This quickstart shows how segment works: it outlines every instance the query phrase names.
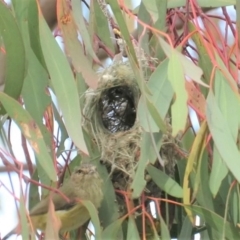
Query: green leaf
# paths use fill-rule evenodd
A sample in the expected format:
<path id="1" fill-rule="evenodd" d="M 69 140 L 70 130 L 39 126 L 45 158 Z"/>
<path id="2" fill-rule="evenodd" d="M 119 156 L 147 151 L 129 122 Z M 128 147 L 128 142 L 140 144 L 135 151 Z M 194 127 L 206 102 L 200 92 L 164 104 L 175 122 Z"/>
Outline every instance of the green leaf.
<path id="1" fill-rule="evenodd" d="M 57 122 L 60 133 L 61 131 L 60 137 L 62 138 L 58 139 L 59 143 L 57 151 L 57 156 L 59 157 L 63 152 L 64 150 L 65 152 L 65 145 L 64 147 L 65 140 L 69 137 L 65 126 L 63 122 L 63 120 L 60 115 L 59 112 L 56 107 L 54 103 L 52 105 L 54 117 L 54 120 Z"/>
<path id="2" fill-rule="evenodd" d="M 121 218 L 115 221 L 106 228 L 102 233 L 102 239 L 118 239 L 118 235 L 121 229 L 122 224 L 125 219 L 126 218 Z"/>
<path id="3" fill-rule="evenodd" d="M 22 92 L 24 100 L 24 104 L 26 105 L 26 108 L 29 112 L 32 115 L 39 126 L 42 125 L 42 121 L 45 109 L 51 104 L 51 101 L 50 94 L 47 94 L 48 78 L 47 74 L 45 70 L 39 62 L 38 60 L 31 49 L 30 48 L 27 54 L 28 64 L 28 70 L 26 78 L 24 84 Z"/>
<path id="4" fill-rule="evenodd" d="M 47 107 L 51 102 L 50 94 L 47 95 L 48 77 L 47 73 L 38 60 L 35 55 L 31 48 L 29 48 L 30 43 L 30 39 L 27 19 L 29 15 L 28 8 L 29 4 L 31 0 L 27 2 L 25 1 L 19 1 L 13 0 L 12 2 L 18 23 L 22 34 L 26 52 L 26 58 L 28 63 L 26 75 L 25 80 L 23 86 L 22 93 L 24 100 L 24 104 L 26 109 L 34 119 L 40 128 L 47 146 L 51 145 L 50 133 L 48 132 L 46 128 L 43 124 L 43 114 Z M 42 183 L 49 183 L 46 178 L 46 182 L 41 178 Z"/>
<path id="5" fill-rule="evenodd" d="M 204 142 L 206 133 L 207 127 L 206 121 L 204 121 L 201 126 L 201 127 L 196 136 L 193 143 L 191 151 L 189 155 L 187 163 L 185 169 L 184 168 L 185 172 L 183 176 L 183 171 L 179 172 L 181 173 L 180 176 L 181 177 L 183 178 L 183 195 L 184 193 L 183 199 L 183 203 L 188 204 L 190 204 L 191 200 L 190 199 L 190 190 L 189 177 L 194 168 L 194 166 L 199 157 L 200 154 L 203 147 Z M 188 215 L 191 221 L 193 221 L 193 217 L 189 211 L 190 210 L 186 209 Z M 179 169 L 183 170 L 184 166 L 181 164 L 178 165 Z M 193 173 L 192 175 L 195 177 L 195 176 Z M 191 181 L 194 182 L 194 181 L 195 180 Z"/>
<path id="6" fill-rule="evenodd" d="M 228 209 L 229 207 L 229 211 L 231 214 L 232 220 L 234 224 L 234 225 L 238 225 L 240 218 L 240 211 L 239 194 L 240 196 L 239 191 L 239 187 L 240 186 L 236 185 L 231 189 L 231 194 Z"/>
<path id="7" fill-rule="evenodd" d="M 127 50 L 129 52 L 133 62 L 136 63 L 137 63 L 137 59 L 134 48 L 132 42 L 130 38 L 130 35 L 127 27 L 126 22 L 123 17 L 120 7 L 117 1 L 118 0 L 110 0 L 112 1 L 108 1 L 108 3 L 110 6 L 112 10 L 118 24 L 120 29 L 121 34 L 123 38 L 126 42 Z"/>
<path id="8" fill-rule="evenodd" d="M 219 69 L 216 69 L 215 76 L 214 84 L 215 88 L 215 91 L 214 91 L 217 102 L 222 114 L 226 120 L 229 127 L 232 135 L 236 142 L 237 139 L 238 131 L 238 114 L 235 113 L 238 112 L 240 105 L 239 99 L 237 97 L 230 86 L 227 80 Z M 233 82 L 235 90 L 237 88 L 236 84 L 237 83 Z"/>
<path id="9" fill-rule="evenodd" d="M 171 102 L 174 93 L 171 85 L 167 77 L 168 65 L 169 61 L 167 59 L 160 63 L 159 65 L 151 75 L 148 82 L 148 87 L 152 94 L 153 95 L 148 97 L 151 99 L 159 113 L 164 120 L 169 109 Z"/>
<path id="10" fill-rule="evenodd" d="M 158 127 L 158 129 L 162 131 L 164 133 L 166 133 L 166 127 L 165 123 L 163 119 L 157 110 L 155 106 L 151 100 L 147 96 L 146 98 L 146 106 L 148 110 L 155 122 Z M 151 128 L 149 127 L 148 127 L 149 129 Z"/>
<path id="11" fill-rule="evenodd" d="M 39 126 L 43 126 L 42 121 L 44 112 L 49 104 L 50 106 L 51 100 L 49 94 L 47 95 L 46 89 L 48 85 L 48 75 L 47 73 L 38 60 L 35 55 L 31 48 L 29 48 L 30 43 L 29 34 L 28 24 L 26 20 L 28 17 L 28 7 L 31 0 L 27 2 L 25 1 L 19 1 L 13 0 L 12 3 L 14 7 L 20 28 L 23 38 L 24 44 L 26 48 L 26 58 L 28 63 L 27 67 L 27 71 L 22 91 L 25 106 L 28 111 L 32 115 Z M 49 140 L 46 144 L 50 144 Z"/>
<path id="12" fill-rule="evenodd" d="M 141 41 L 138 42 L 140 48 L 141 47 L 145 53 L 149 55 L 149 38 L 148 34 L 143 34 L 144 28 L 138 21 L 137 26 L 137 28 L 138 40 L 141 36 Z M 152 21 L 152 19 L 150 15 L 146 9 L 143 3 L 144 2 L 141 2 L 138 13 L 138 19 L 146 24 L 147 24 L 151 25 Z"/>
<path id="13" fill-rule="evenodd" d="M 29 232 L 28 221 L 27 221 L 25 205 L 24 198 L 21 192 L 20 197 L 20 204 L 19 208 L 20 214 L 21 232 L 21 234 L 23 238 L 24 239 L 28 239 L 29 237 Z"/>
<path id="14" fill-rule="evenodd" d="M 158 2 L 154 0 L 153 1 L 143 0 L 142 2 L 149 13 L 150 13 L 152 18 L 154 22 L 159 18 L 158 11 L 158 7 L 156 6 L 160 3 L 156 3 Z"/>
<path id="15" fill-rule="evenodd" d="M 92 2 L 94 9 L 94 14 L 96 25 L 96 32 L 99 37 L 106 46 L 114 53 L 115 51 L 113 43 L 112 35 L 110 33 L 109 28 L 109 24 L 108 20 L 99 6 L 100 2 L 96 1 L 92 1 Z"/>
<path id="16" fill-rule="evenodd" d="M 101 154 L 100 153 L 99 147 L 93 139 L 91 135 L 83 128 L 83 132 L 86 145 L 89 152 L 89 154 L 92 160 L 93 159 L 100 159 Z"/>
<path id="17" fill-rule="evenodd" d="M 149 173 L 153 180 L 157 185 L 157 186 L 168 194 L 175 197 L 180 198 L 184 197 L 183 196 L 183 190 L 181 186 L 174 180 L 165 173 L 151 165 L 148 165 L 147 168 L 148 173 Z"/>
<path id="18" fill-rule="evenodd" d="M 5 66 L 6 64 L 5 71 L 5 83 L 4 92 L 10 96 L 16 99 L 19 97 L 23 84 L 25 72 L 25 63 L 26 63 L 24 46 L 21 34 L 16 22 L 7 6 L 4 2 L 0 1 L 0 35 L 3 39 L 4 45 L 6 51 Z M 1 108 L 1 115 L 6 112 Z"/>
<path id="19" fill-rule="evenodd" d="M 109 174 L 106 169 L 106 167 L 102 165 L 97 161 L 98 172 L 103 180 L 104 184 L 103 183 L 103 188 L 104 198 L 101 204 L 101 206 L 99 210 L 99 214 L 101 221 L 101 225 L 105 228 L 118 219 L 119 215 L 119 207 L 116 201 L 116 196 L 114 188 L 110 178 L 109 179 Z"/>
<path id="20" fill-rule="evenodd" d="M 158 134 L 152 135 L 153 139 L 155 143 L 155 147 L 154 148 L 151 136 L 152 133 L 144 133 L 146 132 L 142 133 L 141 149 L 141 153 L 136 172 L 131 185 L 131 189 L 133 189 L 132 196 L 134 198 L 138 198 L 141 194 L 146 184 L 146 182 L 144 176 L 145 169 L 148 163 L 154 163 L 157 158 L 158 152 L 157 154 L 155 150 L 159 150 L 160 149 L 160 145 L 161 135 Z"/>
<path id="21" fill-rule="evenodd" d="M 226 166 L 226 165 L 222 159 L 214 143 L 213 154 L 213 159 L 212 170 L 210 174 L 209 182 L 209 186 L 213 195 L 213 197 L 215 197 L 221 185 L 222 181 L 226 176 L 228 173 L 228 169 Z"/>
<path id="22" fill-rule="evenodd" d="M 0 93 L 0 100 L 2 104 L 11 118 L 15 121 L 21 130 L 23 134 L 30 144 L 34 151 L 40 164 L 49 177 L 52 181 L 56 181 L 56 177 L 57 178 L 53 162 L 49 154 L 47 147 L 44 142 L 42 134 L 37 124 L 26 110 L 22 108 L 22 106 L 15 100 L 10 97 L 4 93 Z"/>
<path id="23" fill-rule="evenodd" d="M 80 73 L 81 72 L 88 86 L 94 89 L 97 87 L 97 76 L 96 72 L 92 69 L 92 65 L 88 58 L 85 56 L 83 47 L 81 43 L 78 38 L 78 34 L 76 26 L 73 20 L 72 12 L 69 4 L 64 0 L 60 0 L 58 1 L 57 2 L 57 11 L 59 27 L 61 29 L 64 42 L 67 53 L 71 59 L 71 62 L 74 68 L 74 70 Z M 71 20 L 66 23 L 62 22 L 62 18 L 67 17 L 65 16 L 69 17 L 70 19 Z M 40 21 L 40 32 L 41 30 L 41 26 L 43 26 L 42 21 Z M 68 83 L 70 82 L 69 78 L 65 78 L 68 79 Z M 47 32 L 51 32 L 47 28 Z M 46 57 L 45 53 L 44 52 L 45 59 Z M 66 16 L 66 11 L 68 13 Z M 65 57 L 65 61 L 67 60 Z M 43 39 L 42 37 L 41 40 Z M 44 47 L 43 48 L 45 51 Z M 44 60 L 47 61 L 46 59 Z"/>
<path id="24" fill-rule="evenodd" d="M 207 51 L 206 47 L 205 47 L 207 43 L 205 41 L 205 46 L 202 42 L 202 38 L 199 32 L 197 31 L 196 30 L 196 26 L 192 23 L 189 21 L 188 20 L 188 25 L 189 31 L 196 31 L 196 33 L 192 35 L 192 38 L 197 47 L 199 60 L 199 66 L 200 66 L 204 73 L 203 79 L 206 84 L 209 84 L 210 78 L 211 80 L 211 75 L 213 67 L 213 65 L 208 52 Z"/>
<path id="25" fill-rule="evenodd" d="M 51 82 L 53 86 L 58 102 L 63 114 L 65 125 L 70 137 L 78 148 L 85 153 L 89 153 L 88 152 L 84 139 L 82 131 L 81 122 L 81 117 L 80 106 L 77 89 L 76 83 L 72 72 L 68 62 L 66 58 L 63 54 L 57 43 L 53 37 L 51 32 L 41 14 L 39 17 L 41 44 L 47 67 L 51 78 Z"/>
<path id="26" fill-rule="evenodd" d="M 188 217 L 189 216 L 185 216 L 185 218 L 181 227 L 181 231 L 178 237 L 178 240 L 182 240 L 191 239 L 192 233 L 192 228 L 193 230 L 192 224 Z"/>
<path id="27" fill-rule="evenodd" d="M 172 118 L 172 132 L 173 136 L 177 135 L 179 131 L 183 131 L 186 125 L 186 122 L 188 114 L 188 109 L 187 104 L 188 96 L 185 87 L 185 80 L 184 73 L 180 59 L 177 54 L 176 50 L 173 50 L 171 55 L 169 59 L 168 72 L 168 76 L 169 80 L 171 83 L 174 91 L 176 95 L 176 98 L 171 108 Z"/>
<path id="28" fill-rule="evenodd" d="M 240 2 L 236 0 L 236 7 L 235 5 L 236 9 L 236 30 L 239 34 L 240 30 Z M 239 45 L 239 41 L 238 39 L 238 43 Z"/>
<path id="29" fill-rule="evenodd" d="M 72 0 L 71 3 L 74 20 L 80 33 L 84 43 L 86 51 L 86 53 L 90 55 L 92 59 L 96 60 L 94 61 L 99 61 L 99 60 L 95 52 L 94 51 L 92 41 L 89 35 L 88 29 L 87 29 L 85 21 L 83 15 L 82 3 L 77 0 Z"/>
<path id="30" fill-rule="evenodd" d="M 196 197 L 198 203 L 202 206 L 207 208 L 211 210 L 216 210 L 219 206 L 218 207 L 216 200 L 214 203 L 212 196 L 209 185 L 209 175 L 205 173 L 209 170 L 208 156 L 204 142 L 203 142 L 201 147 L 200 148 L 200 152 L 198 158 L 196 158 L 196 160 L 195 164 L 198 164 L 194 168 L 190 176 L 192 187 L 193 185 L 194 191 L 191 197 L 193 199 Z"/>
<path id="31" fill-rule="evenodd" d="M 202 218 L 215 230 L 219 233 L 218 237 L 220 237 L 218 239 L 239 239 L 240 237 L 239 231 L 237 229 L 233 224 L 227 221 L 223 218 L 215 213 L 207 209 L 200 206 L 195 206 L 197 205 L 191 206 L 187 206 L 187 205 L 184 207 L 190 210 L 194 213 Z M 222 236 L 223 230 L 225 230 L 225 236 Z"/>
<path id="32" fill-rule="evenodd" d="M 140 240 L 140 238 L 137 227 L 136 228 L 136 224 L 134 219 L 131 215 L 128 219 L 128 223 L 127 236 L 127 240 L 138 240 L 138 239 Z"/>
<path id="33" fill-rule="evenodd" d="M 38 185 L 30 182 L 29 192 L 28 205 L 28 209 L 32 209 L 38 202 L 39 204 L 40 199 L 39 192 L 39 188 L 38 190 L 39 186 Z M 32 176 L 31 177 L 35 182 L 39 182 L 38 173 L 38 169 L 36 168 Z"/>
<path id="34" fill-rule="evenodd" d="M 94 226 L 95 231 L 95 235 L 96 239 L 101 239 L 101 229 L 100 222 L 98 216 L 97 210 L 93 204 L 93 203 L 87 200 L 82 200 L 81 202 L 87 209 L 91 217 L 91 220 Z"/>
<path id="35" fill-rule="evenodd" d="M 142 127 L 146 132 L 150 132 L 154 133 L 159 131 L 160 126 L 157 125 L 150 113 L 143 95 L 142 95 L 139 100 L 138 103 L 137 113 L 139 121 Z"/>
<path id="36" fill-rule="evenodd" d="M 161 227 L 161 238 L 165 240 L 171 240 L 170 234 L 167 226 L 165 222 L 161 216 L 162 215 L 159 215 L 160 219 Z"/>
<path id="37" fill-rule="evenodd" d="M 155 0 L 157 9 L 158 11 L 158 18 L 154 25 L 155 28 L 159 29 L 159 30 L 164 32 L 166 28 L 166 20 L 167 10 L 167 6 L 168 0 L 164 0 L 158 1 L 160 0 Z"/>
<path id="38" fill-rule="evenodd" d="M 39 61 L 45 70 L 47 69 L 44 58 L 41 46 L 39 32 L 39 26 L 38 9 L 37 2 L 34 0 L 29 0 L 28 6 L 27 11 L 28 9 L 28 21 L 27 21 L 29 33 L 30 43 L 32 49 Z"/>
<path id="39" fill-rule="evenodd" d="M 197 66 L 184 55 L 182 54 L 178 51 L 174 49 L 167 43 L 161 38 L 159 36 L 159 41 L 165 53 L 168 57 L 169 58 L 172 56 L 173 52 L 178 56 L 178 59 L 184 71 L 184 74 L 197 83 L 205 87 L 209 87 L 208 85 L 204 83 L 201 79 L 201 77 L 203 73 L 202 69 Z"/>
<path id="40" fill-rule="evenodd" d="M 212 1 L 204 0 L 198 0 L 198 2 L 199 6 L 204 7 L 210 7 L 214 8 L 215 7 L 230 6 L 236 4 L 236 0 L 216 0 Z"/>
<path id="41" fill-rule="evenodd" d="M 148 88 L 152 94 L 150 95 L 145 94 L 141 96 L 138 105 L 138 111 L 137 111 L 141 125 L 145 131 L 150 132 L 158 132 L 160 128 L 164 132 L 166 129 L 165 124 L 163 120 L 166 116 L 173 96 L 173 92 L 172 87 L 170 83 L 167 78 L 167 74 L 168 60 L 166 60 L 161 63 L 151 75 L 147 84 Z M 144 100 L 146 95 L 146 105 Z"/>
<path id="42" fill-rule="evenodd" d="M 238 182 L 240 182 L 240 177 L 238 169 L 238 168 L 235 167 L 240 165 L 240 154 L 237 147 L 228 125 L 217 104 L 217 102 L 212 92 L 213 91 L 210 91 L 207 98 L 207 111 L 206 113 L 208 125 L 214 141 L 219 152 L 223 160 Z"/>
<path id="43" fill-rule="evenodd" d="M 235 0 L 216 0 L 212 1 L 204 0 L 198 0 L 197 2 L 200 7 L 209 7 L 213 8 L 227 6 L 231 6 L 237 3 L 237 1 Z M 148 11 L 152 12 L 151 13 L 156 15 L 158 13 L 156 5 L 160 4 L 159 3 L 158 1 L 162 2 L 162 0 L 156 0 L 156 3 L 152 2 L 154 1 L 143 0 L 147 7 Z M 167 8 L 170 9 L 170 8 L 185 7 L 186 5 L 186 0 L 168 0 L 167 3 Z M 134 13 L 136 13 L 138 9 L 137 7 L 134 11 Z"/>

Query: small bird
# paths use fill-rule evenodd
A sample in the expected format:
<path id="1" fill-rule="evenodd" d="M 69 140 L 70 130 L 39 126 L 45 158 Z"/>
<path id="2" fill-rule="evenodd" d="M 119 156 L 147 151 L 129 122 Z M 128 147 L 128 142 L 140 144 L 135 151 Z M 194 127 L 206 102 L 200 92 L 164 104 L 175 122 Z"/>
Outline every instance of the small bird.
<path id="1" fill-rule="evenodd" d="M 90 219 L 89 212 L 79 200 L 87 200 L 91 201 L 96 208 L 100 207 L 103 198 L 102 185 L 103 182 L 97 171 L 95 166 L 89 163 L 85 163 L 80 166 L 75 168 L 69 179 L 65 181 L 63 185 L 59 189 L 60 192 L 70 200 L 68 201 L 65 199 L 58 193 L 52 193 L 51 198 L 55 208 L 55 215 L 59 218 L 61 225 L 59 232 L 62 233 L 75 229 L 81 226 Z M 47 216 L 49 205 L 50 196 L 43 199 L 32 208 L 29 213 L 33 227 L 44 232 L 46 228 Z M 5 240 L 11 236 L 12 234 L 17 233 L 15 228 L 1 240 Z"/>

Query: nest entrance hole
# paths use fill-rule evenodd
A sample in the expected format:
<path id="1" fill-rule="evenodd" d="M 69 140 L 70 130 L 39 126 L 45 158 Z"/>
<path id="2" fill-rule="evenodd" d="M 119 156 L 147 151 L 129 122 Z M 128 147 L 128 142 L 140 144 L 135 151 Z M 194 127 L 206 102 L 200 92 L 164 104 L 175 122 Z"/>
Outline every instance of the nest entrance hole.
<path id="1" fill-rule="evenodd" d="M 104 90 L 102 93 L 98 105 L 98 109 L 103 126 L 110 132 L 113 133 L 125 131 L 131 129 L 134 125 L 136 118 L 136 111 L 133 90 L 128 86 L 117 86 Z"/>

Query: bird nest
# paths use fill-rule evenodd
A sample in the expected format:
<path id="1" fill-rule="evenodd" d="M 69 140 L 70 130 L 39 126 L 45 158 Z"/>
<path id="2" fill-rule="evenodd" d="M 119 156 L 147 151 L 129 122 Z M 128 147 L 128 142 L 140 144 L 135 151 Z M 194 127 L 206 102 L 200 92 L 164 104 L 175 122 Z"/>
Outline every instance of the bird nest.
<path id="1" fill-rule="evenodd" d="M 140 90 L 137 83 L 129 62 L 119 62 L 112 65 L 100 73 L 97 90 L 89 89 L 85 95 L 85 103 L 83 111 L 84 116 L 83 125 L 92 136 L 101 150 L 101 159 L 106 166 L 110 175 L 114 188 L 120 190 L 128 190 L 130 185 L 133 181 L 140 156 L 140 147 L 143 129 L 140 124 L 136 111 L 140 96 Z M 167 128 L 167 133 L 163 134 L 161 149 L 159 149 L 160 156 L 164 162 L 164 169 L 166 173 L 174 177 L 176 160 L 179 159 L 179 153 L 178 142 L 171 134 L 172 130 L 169 117 L 165 121 Z M 145 193 L 150 196 L 160 198 L 166 195 L 156 184 L 146 172 L 144 177 L 147 181 L 145 189 Z M 164 219 L 169 219 L 168 225 L 170 228 L 174 218 L 175 205 L 170 203 L 167 209 L 163 203 L 160 207 Z M 124 197 L 120 194 L 116 194 L 116 199 L 119 206 L 119 215 L 123 216 L 127 213 L 127 209 Z M 146 200 L 147 211 L 150 213 L 150 200 Z M 163 170 L 163 168 L 157 160 L 154 166 Z M 141 213 L 136 219 L 140 224 L 141 229 Z M 140 199 L 136 199 L 136 205 L 138 205 Z M 153 232 L 149 230 L 150 236 Z M 144 80 L 147 81 L 147 75 Z M 167 196 L 171 199 L 175 198 Z"/>
<path id="2" fill-rule="evenodd" d="M 122 172 L 131 179 L 135 171 L 136 164 L 139 158 L 141 135 L 142 129 L 137 118 L 136 109 L 140 95 L 140 91 L 133 73 L 128 63 L 119 62 L 104 70 L 100 75 L 97 89 L 95 90 L 90 89 L 86 92 L 84 112 L 84 126 L 90 131 L 101 150 L 101 158 L 111 169 L 111 173 L 118 171 Z"/>
<path id="3" fill-rule="evenodd" d="M 94 90 L 90 89 L 86 92 L 85 99 L 85 105 L 83 111 L 85 117 L 83 124 L 93 136 L 101 151 L 101 159 L 107 165 L 112 177 L 113 183 L 117 185 L 117 188 L 124 189 L 128 187 L 134 176 L 137 165 L 140 155 L 140 150 L 141 134 L 143 130 L 139 122 L 136 112 L 137 105 L 140 97 L 140 91 L 133 72 L 128 62 L 119 62 L 112 65 L 99 74 L 98 88 Z M 160 151 L 167 166 L 173 169 L 175 165 L 175 161 L 177 153 L 174 149 L 176 145 L 176 141 L 171 134 L 171 126 L 167 118 L 166 122 L 169 131 L 164 135 L 163 140 L 164 142 Z"/>

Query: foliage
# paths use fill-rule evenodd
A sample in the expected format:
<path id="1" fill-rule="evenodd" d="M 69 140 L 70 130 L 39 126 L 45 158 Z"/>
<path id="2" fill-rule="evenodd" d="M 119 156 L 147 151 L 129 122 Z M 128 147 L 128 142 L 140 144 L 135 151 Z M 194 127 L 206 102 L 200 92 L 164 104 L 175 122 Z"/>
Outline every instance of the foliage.
<path id="1" fill-rule="evenodd" d="M 38 186 L 42 186 L 42 194 L 48 194 L 45 186 L 56 187 L 57 175 L 60 185 L 71 169 L 82 161 L 94 161 L 104 181 L 104 200 L 99 211 L 99 220 L 89 204 L 97 239 L 190 239 L 195 233 L 200 233 L 202 239 L 239 239 L 240 206 L 239 181 L 240 154 L 239 150 L 240 102 L 238 83 L 240 61 L 238 55 L 240 44 L 237 29 L 240 29 L 240 3 L 235 0 L 197 0 L 170 0 L 156 1 L 142 0 L 137 8 L 130 10 L 124 2 L 115 0 L 107 1 L 110 8 L 106 8 L 105 1 L 92 1 L 80 4 L 77 0 L 67 1 L 57 0 L 58 33 L 62 36 L 64 44 L 64 53 L 55 39 L 44 18 L 36 0 L 13 0 L 10 9 L 0 0 L 0 49 L 6 56 L 5 81 L 4 91 L 0 93 L 1 111 L 1 139 L 5 146 L 0 152 L 2 161 L 6 168 L 17 173 L 19 177 L 19 182 L 26 181 L 29 186 L 29 194 L 25 195 L 21 188 L 20 209 L 23 233 L 27 236 L 24 201 L 28 200 L 30 207 L 39 201 Z M 89 86 L 93 90 L 97 89 L 99 76 L 96 72 L 103 63 L 100 48 L 104 56 L 115 60 L 123 55 L 127 57 L 141 94 L 137 108 L 137 114 L 142 130 L 138 164 L 132 177 L 131 185 L 124 189 L 118 189 L 110 174 L 113 168 L 101 163 L 101 149 L 93 139 L 90 130 L 83 127 L 84 115 L 85 94 Z M 26 157 L 26 164 L 20 163 L 12 151 L 10 134 L 12 120 L 18 125 L 22 135 L 22 147 Z M 169 173 L 160 163 L 166 150 L 164 137 L 168 136 L 169 122 L 165 119 L 170 119 L 171 151 L 176 151 L 178 158 L 174 165 L 174 171 Z M 234 5 L 237 15 L 237 22 L 232 21 L 225 6 Z M 200 127 L 197 131 L 190 115 L 189 106 L 195 111 Z M 218 7 L 222 12 L 221 17 L 204 11 L 210 7 Z M 137 21 L 137 29 L 131 35 L 128 24 L 129 19 Z M 148 193 L 145 188 L 150 179 L 157 191 Z M 220 31 L 215 19 L 220 19 L 226 30 L 224 37 Z M 150 202 L 155 203 L 156 215 L 152 216 L 148 206 Z M 80 230 L 70 233 L 71 239 L 79 239 Z M 232 45 L 227 40 L 227 31 L 231 32 L 233 39 Z M 36 162 L 29 156 L 29 149 L 33 149 Z M 195 225 L 196 216 L 200 216 L 200 226 Z M 84 18 L 83 11 L 87 11 L 89 15 L 88 20 Z M 23 173 L 24 168 L 29 171 L 30 178 Z M 121 41 L 125 49 L 121 51 L 121 45 Z M 63 144 L 71 140 L 69 146 Z M 7 189 L 14 194 L 14 189 Z M 83 239 L 88 238 L 82 234 Z"/>

